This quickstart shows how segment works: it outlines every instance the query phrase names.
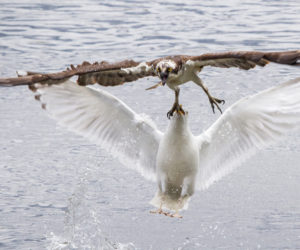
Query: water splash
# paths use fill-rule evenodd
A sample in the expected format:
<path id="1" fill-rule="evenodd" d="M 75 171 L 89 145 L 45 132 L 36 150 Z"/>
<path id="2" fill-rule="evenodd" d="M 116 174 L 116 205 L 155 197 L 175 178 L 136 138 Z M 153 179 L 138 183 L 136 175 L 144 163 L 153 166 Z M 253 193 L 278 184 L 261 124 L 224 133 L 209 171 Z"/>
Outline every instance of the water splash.
<path id="1" fill-rule="evenodd" d="M 96 169 L 87 167 L 81 177 L 73 193 L 69 199 L 67 208 L 65 214 L 65 219 L 64 232 L 62 235 L 58 235 L 51 231 L 48 236 L 49 244 L 48 249 L 101 249 L 109 250 L 113 249 L 124 250 L 131 250 L 136 249 L 133 243 L 129 243 L 123 244 L 111 239 L 110 238 L 107 232 L 109 228 L 101 218 L 101 214 L 99 211 L 95 211 L 93 207 L 89 206 L 88 198 L 89 186 L 92 178 L 95 174 Z"/>

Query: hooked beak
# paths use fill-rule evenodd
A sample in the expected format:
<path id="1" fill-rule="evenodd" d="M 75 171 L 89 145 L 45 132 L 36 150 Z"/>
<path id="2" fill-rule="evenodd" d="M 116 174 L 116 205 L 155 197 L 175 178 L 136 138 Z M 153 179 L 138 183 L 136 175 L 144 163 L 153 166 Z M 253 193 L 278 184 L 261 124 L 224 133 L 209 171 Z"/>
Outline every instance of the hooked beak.
<path id="1" fill-rule="evenodd" d="M 169 73 L 168 75 L 168 72 L 161 72 L 160 74 L 160 78 L 162 82 L 163 87 L 166 83 L 168 78 Z"/>

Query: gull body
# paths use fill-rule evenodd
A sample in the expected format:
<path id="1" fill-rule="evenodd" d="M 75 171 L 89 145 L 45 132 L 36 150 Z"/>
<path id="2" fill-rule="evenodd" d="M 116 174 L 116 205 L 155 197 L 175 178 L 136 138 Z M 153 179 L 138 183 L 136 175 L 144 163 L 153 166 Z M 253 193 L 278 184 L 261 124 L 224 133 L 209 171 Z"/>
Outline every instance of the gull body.
<path id="1" fill-rule="evenodd" d="M 157 169 L 157 174 L 158 192 L 151 202 L 152 205 L 160 208 L 164 208 L 177 211 L 181 209 L 186 205 L 189 198 L 194 192 L 199 163 L 199 150 L 194 135 L 192 134 L 188 125 L 187 114 L 176 113 L 174 118 L 170 122 L 168 127 L 160 142 L 156 161 Z"/>

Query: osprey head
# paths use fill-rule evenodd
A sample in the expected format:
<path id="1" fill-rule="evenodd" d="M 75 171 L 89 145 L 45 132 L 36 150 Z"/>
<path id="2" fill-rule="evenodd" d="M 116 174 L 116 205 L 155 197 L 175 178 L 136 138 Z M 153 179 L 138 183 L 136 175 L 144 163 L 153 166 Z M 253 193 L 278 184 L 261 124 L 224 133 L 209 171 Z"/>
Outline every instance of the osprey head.
<path id="1" fill-rule="evenodd" d="M 169 60 L 163 59 L 156 65 L 156 72 L 159 78 L 161 79 L 162 85 L 165 85 L 168 80 L 170 75 L 174 74 L 174 76 L 177 72 L 177 65 L 173 60 Z"/>

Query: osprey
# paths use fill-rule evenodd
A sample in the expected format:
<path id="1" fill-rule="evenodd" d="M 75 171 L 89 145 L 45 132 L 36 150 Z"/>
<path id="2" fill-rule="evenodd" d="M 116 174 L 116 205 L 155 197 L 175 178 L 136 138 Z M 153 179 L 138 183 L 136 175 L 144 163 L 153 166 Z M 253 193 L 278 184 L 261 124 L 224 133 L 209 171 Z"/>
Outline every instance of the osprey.
<path id="1" fill-rule="evenodd" d="M 210 53 L 197 56 L 178 55 L 160 58 L 147 62 L 136 62 L 132 60 L 127 60 L 115 63 L 109 63 L 104 61 L 91 64 L 86 61 L 76 67 L 72 65 L 64 71 L 56 73 L 44 74 L 31 72 L 26 76 L 22 76 L 18 78 L 4 78 L 0 79 L 0 86 L 30 85 L 34 91 L 33 83 L 57 84 L 63 82 L 73 76 L 78 76 L 78 84 L 83 86 L 97 83 L 104 86 L 112 86 L 119 85 L 145 77 L 154 76 L 160 77 L 161 82 L 147 89 L 152 89 L 160 85 L 166 85 L 175 92 L 175 101 L 171 109 L 167 114 L 169 119 L 175 111 L 185 113 L 179 104 L 179 94 L 180 90 L 179 85 L 192 81 L 202 88 L 206 94 L 214 113 L 215 105 L 221 113 L 219 105 L 225 101 L 212 96 L 197 74 L 206 66 L 226 68 L 235 67 L 245 70 L 253 68 L 257 65 L 262 67 L 270 62 L 293 65 L 299 65 L 298 61 L 300 58 L 300 50 L 295 51 L 277 52 L 242 51 L 236 52 Z"/>

